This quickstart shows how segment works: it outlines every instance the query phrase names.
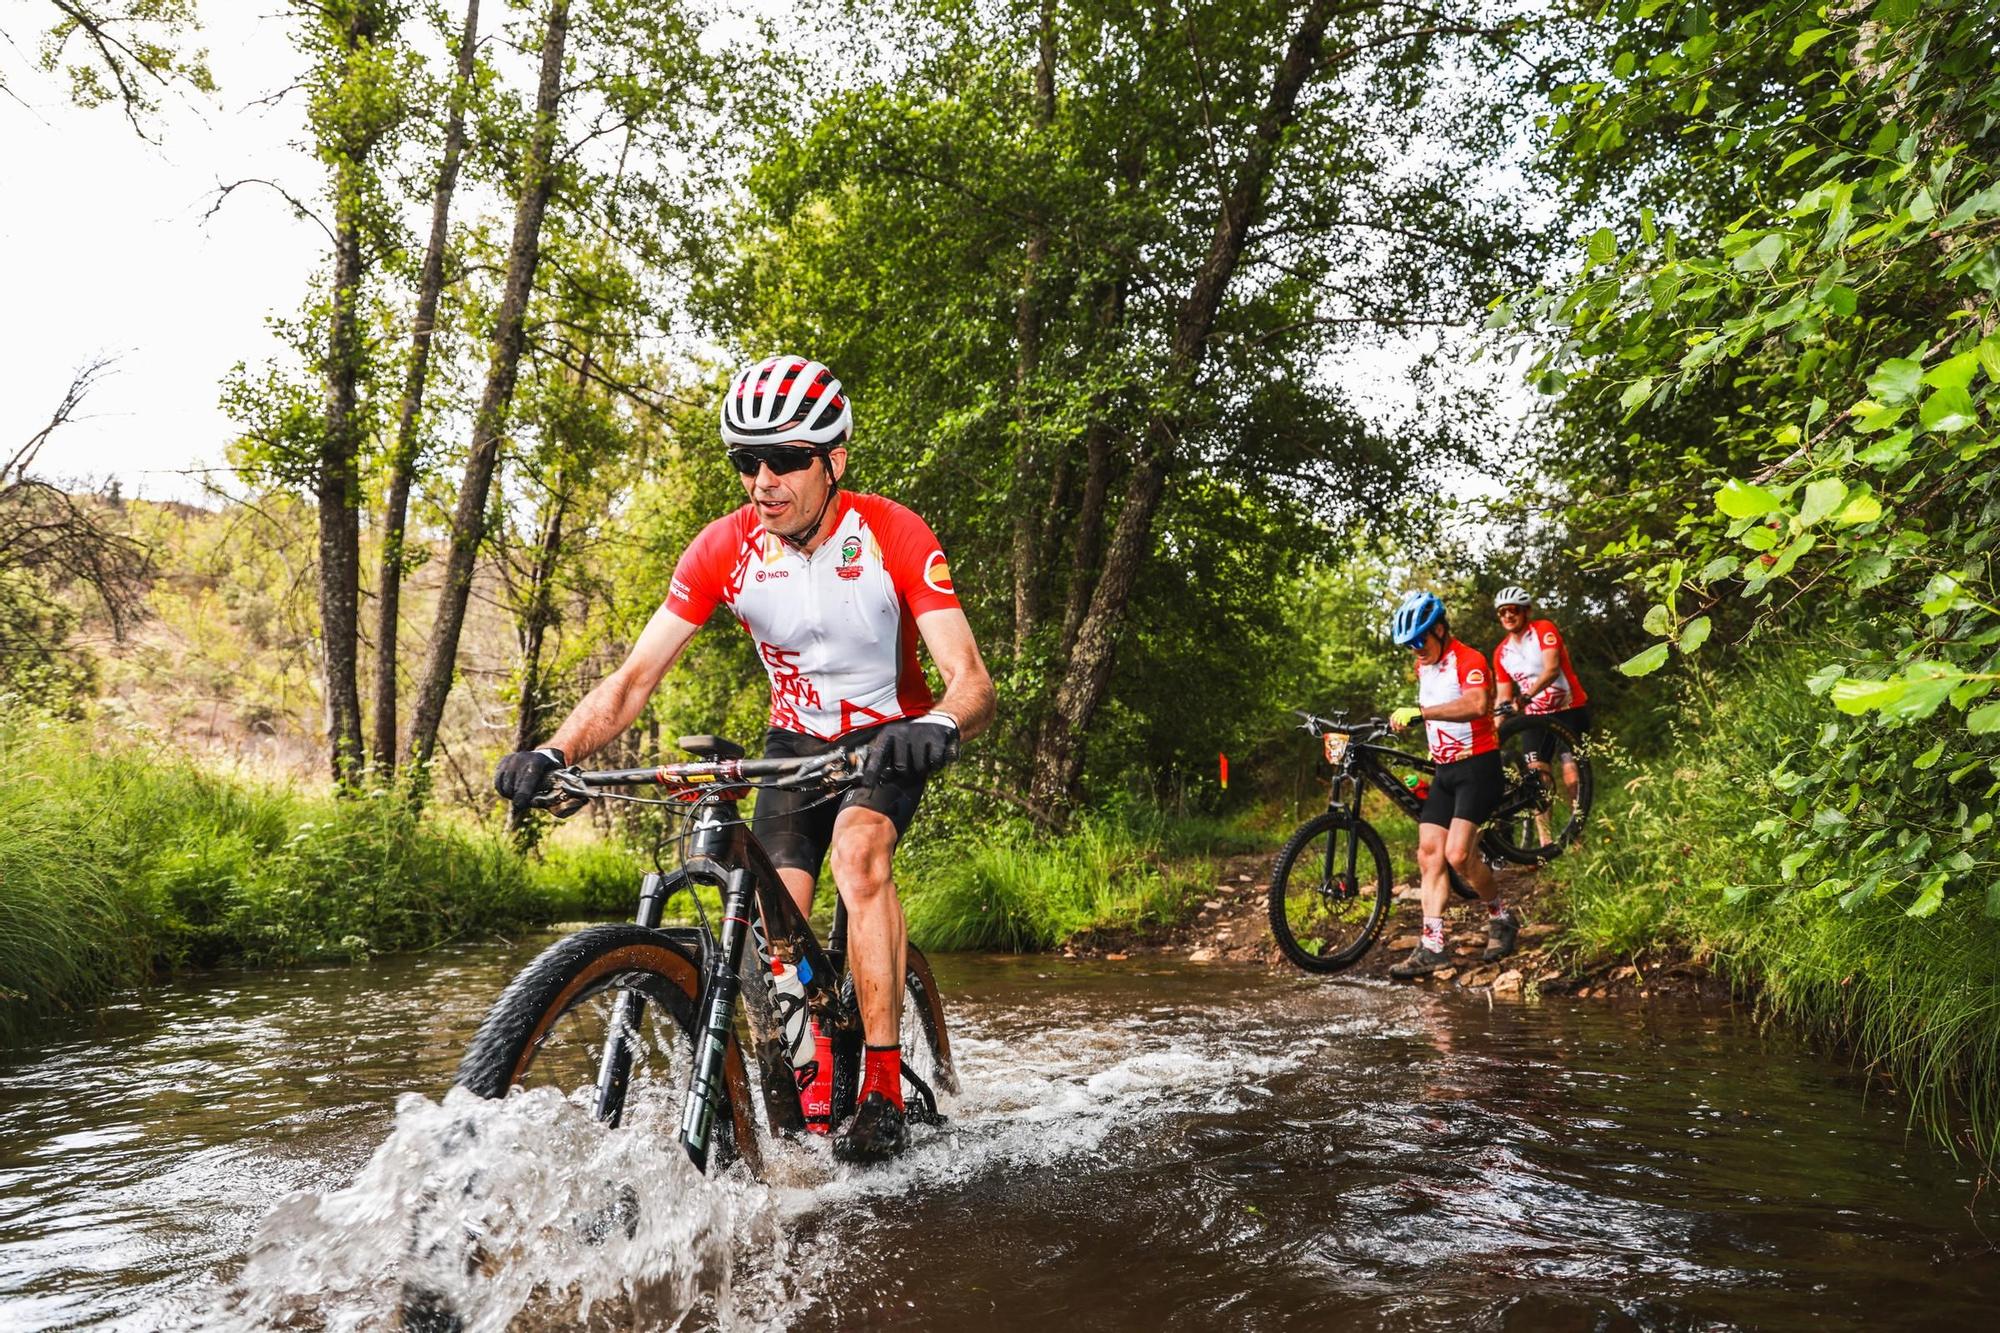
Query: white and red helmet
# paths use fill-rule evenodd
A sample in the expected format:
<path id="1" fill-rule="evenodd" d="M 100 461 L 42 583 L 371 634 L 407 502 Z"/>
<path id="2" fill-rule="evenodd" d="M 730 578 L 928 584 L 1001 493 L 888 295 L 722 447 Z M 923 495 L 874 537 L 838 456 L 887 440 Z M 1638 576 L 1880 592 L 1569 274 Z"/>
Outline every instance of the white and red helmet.
<path id="1" fill-rule="evenodd" d="M 733 378 L 722 404 L 720 430 L 723 441 L 733 446 L 804 442 L 821 446 L 844 443 L 852 431 L 852 409 L 832 371 L 819 362 L 795 355 L 778 355 L 740 370 Z"/>

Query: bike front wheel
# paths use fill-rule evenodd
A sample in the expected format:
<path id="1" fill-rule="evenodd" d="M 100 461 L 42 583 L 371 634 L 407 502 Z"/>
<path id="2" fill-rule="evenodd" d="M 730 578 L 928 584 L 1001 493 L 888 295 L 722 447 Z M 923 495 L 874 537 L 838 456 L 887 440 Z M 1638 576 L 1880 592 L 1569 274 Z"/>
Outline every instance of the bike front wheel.
<path id="1" fill-rule="evenodd" d="M 1553 860 L 1578 839 L 1594 799 L 1594 777 L 1588 750 L 1568 728 L 1558 723 L 1517 716 L 1502 724 L 1499 735 L 1505 785 L 1499 806 L 1484 830 L 1484 841 L 1496 854 L 1518 865 L 1535 866 Z M 1532 756 L 1526 748 L 1529 737 L 1546 736 Z"/>
<path id="2" fill-rule="evenodd" d="M 455 1082 L 484 1098 L 503 1098 L 514 1088 L 552 1087 L 568 1100 L 615 1125 L 641 1125 L 670 1137 L 675 1134 L 692 1067 L 701 971 L 697 961 L 661 932 L 636 925 L 599 925 L 554 943 L 517 976 L 486 1016 L 460 1064 Z M 724 1056 L 725 1106 L 718 1108 L 716 1143 L 710 1162 L 721 1164 L 740 1154 L 754 1174 L 760 1166 L 745 1063 L 734 1035 Z M 621 1076 L 602 1079 L 613 1037 L 619 1040 Z"/>
<path id="3" fill-rule="evenodd" d="M 1279 852 L 1268 893 L 1272 932 L 1282 953 L 1292 964 L 1311 972 L 1331 975 L 1354 965 L 1373 945 L 1389 915 L 1392 898 L 1390 858 L 1379 835 L 1368 823 L 1354 819 L 1344 811 L 1328 811 L 1303 824 Z"/>

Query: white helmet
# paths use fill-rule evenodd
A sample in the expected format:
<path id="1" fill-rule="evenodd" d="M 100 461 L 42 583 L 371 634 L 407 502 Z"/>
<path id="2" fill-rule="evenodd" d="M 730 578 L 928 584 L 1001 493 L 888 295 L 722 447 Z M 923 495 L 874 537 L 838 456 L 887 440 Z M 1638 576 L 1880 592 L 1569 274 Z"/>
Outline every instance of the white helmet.
<path id="1" fill-rule="evenodd" d="M 721 406 L 720 433 L 726 444 L 743 446 L 799 442 L 822 446 L 846 442 L 852 430 L 851 406 L 827 366 L 800 356 L 779 355 L 742 369 L 734 376 Z"/>
<path id="2" fill-rule="evenodd" d="M 1516 605 L 1525 608 L 1532 605 L 1533 599 L 1526 590 L 1518 586 L 1508 586 L 1496 594 L 1493 605 L 1496 609 L 1506 605 Z"/>

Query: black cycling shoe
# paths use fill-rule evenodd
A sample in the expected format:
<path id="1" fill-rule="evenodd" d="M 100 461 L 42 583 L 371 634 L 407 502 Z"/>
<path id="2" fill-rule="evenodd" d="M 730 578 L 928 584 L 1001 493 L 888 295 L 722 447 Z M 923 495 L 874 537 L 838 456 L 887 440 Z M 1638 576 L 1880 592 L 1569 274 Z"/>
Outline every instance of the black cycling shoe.
<path id="1" fill-rule="evenodd" d="M 1509 909 L 1496 916 L 1489 916 L 1487 931 L 1487 945 L 1482 954 L 1482 961 L 1491 963 L 1506 957 L 1515 951 L 1520 924 L 1514 912 Z"/>
<path id="2" fill-rule="evenodd" d="M 870 1092 L 856 1111 L 833 1135 L 833 1151 L 837 1159 L 854 1164 L 886 1161 L 901 1153 L 907 1145 L 906 1115 L 881 1092 Z"/>
<path id="3" fill-rule="evenodd" d="M 1394 965 L 1388 970 L 1391 979 L 1408 980 L 1427 975 L 1452 965 L 1451 959 L 1445 953 L 1431 950 L 1420 945 L 1402 962 Z"/>

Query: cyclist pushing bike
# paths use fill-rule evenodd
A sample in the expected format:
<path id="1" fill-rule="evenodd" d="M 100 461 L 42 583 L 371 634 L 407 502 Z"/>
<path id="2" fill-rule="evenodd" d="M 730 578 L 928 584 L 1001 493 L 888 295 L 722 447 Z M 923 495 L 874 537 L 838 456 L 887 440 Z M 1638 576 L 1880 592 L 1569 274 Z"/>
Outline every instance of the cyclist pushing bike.
<path id="1" fill-rule="evenodd" d="M 1444 910 L 1451 894 L 1451 871 L 1455 871 L 1489 908 L 1485 961 L 1494 961 L 1514 952 L 1519 922 L 1500 897 L 1497 883 L 1478 849 L 1479 830 L 1501 801 L 1504 779 L 1493 709 L 1494 689 L 1486 658 L 1451 634 L 1443 603 L 1431 592 L 1412 591 L 1405 595 L 1392 617 L 1392 639 L 1414 651 L 1419 703 L 1393 712 L 1390 724 L 1399 731 L 1422 718 L 1436 770 L 1419 815 L 1419 860 L 1423 925 L 1420 943 L 1405 960 L 1389 969 L 1393 979 L 1414 979 L 1451 965 L 1445 942 Z"/>
<path id="2" fill-rule="evenodd" d="M 1565 734 L 1551 729 L 1549 722 L 1565 729 L 1569 739 L 1581 738 L 1592 726 L 1587 697 L 1570 661 L 1563 635 L 1550 619 L 1533 617 L 1533 598 L 1523 587 L 1509 586 L 1496 595 L 1494 607 L 1505 634 L 1492 654 L 1501 708 L 1512 706 L 1542 724 L 1523 732 L 1523 747 L 1528 764 L 1544 772 L 1560 764 L 1566 791 L 1575 792 L 1580 782 L 1576 755 L 1555 739 Z M 1549 841 L 1545 816 L 1538 818 L 1543 842 Z"/>
<path id="3" fill-rule="evenodd" d="M 503 758 L 495 777 L 496 790 L 523 811 L 552 786 L 552 774 L 596 751 L 630 726 L 698 629 L 719 605 L 727 606 L 753 637 L 772 683 L 766 756 L 800 758 L 863 745 L 869 750 L 863 781 L 829 804 L 804 791 L 767 789 L 757 802 L 752 827 L 802 914 L 809 914 L 820 869 L 828 861 L 849 921 L 850 957 L 866 1046 L 855 1113 L 834 1134 L 834 1152 L 844 1161 L 878 1161 L 900 1152 L 906 1142 L 899 1035 L 908 939 L 890 865 L 897 842 L 911 823 L 928 779 L 992 721 L 996 696 L 938 541 L 920 516 L 884 497 L 841 490 L 852 427 L 851 405 L 827 366 L 800 356 L 776 356 L 738 371 L 721 408 L 721 435 L 749 502 L 707 526 L 679 557 L 666 599 L 620 666 L 582 700 L 544 746 Z M 814 1022 L 815 1056 L 799 1074 L 801 1109 L 809 1129 L 828 1133 L 833 1094 L 833 1045 Z M 934 699 L 916 654 L 919 638 L 946 684 L 943 699 Z"/>

